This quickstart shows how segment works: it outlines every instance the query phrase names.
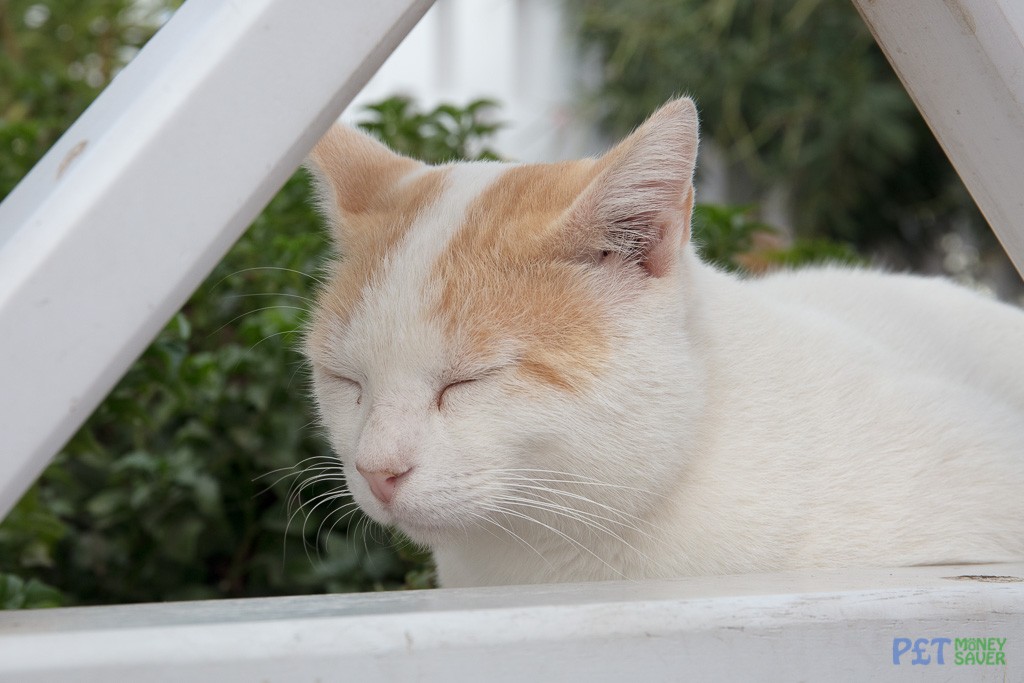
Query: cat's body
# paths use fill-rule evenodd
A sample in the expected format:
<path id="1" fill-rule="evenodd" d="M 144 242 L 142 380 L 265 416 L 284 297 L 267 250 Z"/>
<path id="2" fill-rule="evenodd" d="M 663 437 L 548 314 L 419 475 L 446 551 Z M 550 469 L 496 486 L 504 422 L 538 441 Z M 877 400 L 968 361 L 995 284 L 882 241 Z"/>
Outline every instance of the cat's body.
<path id="1" fill-rule="evenodd" d="M 314 151 L 328 212 L 336 223 L 343 258 L 323 294 L 308 345 L 320 408 L 358 503 L 377 521 L 393 524 L 434 550 L 442 585 L 453 586 L 767 571 L 803 567 L 876 566 L 1020 560 L 1024 549 L 1024 313 L 937 280 L 842 269 L 815 269 L 743 281 L 700 262 L 688 242 L 697 125 L 692 103 L 673 101 L 601 160 L 542 166 L 464 164 L 430 169 L 391 154 L 357 133 L 336 128 Z"/>

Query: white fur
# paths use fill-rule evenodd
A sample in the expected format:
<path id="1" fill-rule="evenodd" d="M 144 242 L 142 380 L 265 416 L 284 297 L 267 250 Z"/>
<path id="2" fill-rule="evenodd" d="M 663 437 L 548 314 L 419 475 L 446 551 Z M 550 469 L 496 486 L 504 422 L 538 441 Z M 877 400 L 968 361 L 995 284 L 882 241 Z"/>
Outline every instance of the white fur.
<path id="1" fill-rule="evenodd" d="M 459 348 L 425 314 L 437 293 L 429 283 L 430 267 L 460 222 L 466 206 L 503 168 L 493 164 L 458 169 L 438 206 L 422 215 L 349 324 L 332 331 L 334 353 L 314 359 L 315 365 L 358 380 L 364 387 L 360 405 L 354 388 L 318 370 L 315 386 L 322 413 L 356 500 L 375 520 L 396 526 L 433 549 L 443 586 L 569 581 L 781 570 L 804 567 L 877 566 L 1021 560 L 1024 549 L 1024 313 L 939 280 L 836 268 L 813 269 L 745 281 L 703 265 L 684 241 L 672 249 L 672 267 L 660 277 L 645 277 L 640 296 L 604 299 L 614 353 L 591 384 L 576 394 L 522 380 L 514 372 L 516 340 L 509 339 L 485 368 L 465 369 Z M 354 468 L 356 463 L 372 468 L 413 469 L 399 486 L 391 507 L 379 504 Z M 493 371 L 478 381 L 454 389 L 440 410 L 436 398 L 454 368 L 462 372 Z"/>
<path id="2" fill-rule="evenodd" d="M 772 571 L 805 567 L 880 566 L 1009 561 L 1024 558 L 1024 420 L 1024 314 L 937 280 L 839 270 L 811 270 L 746 282 L 718 272 L 687 255 L 687 275 L 656 293 L 660 303 L 621 324 L 619 354 L 594 394 L 578 401 L 533 402 L 504 408 L 520 413 L 519 429 L 563 434 L 563 448 L 543 454 L 552 467 L 640 490 L 578 486 L 570 488 L 645 522 L 592 506 L 579 506 L 610 519 L 602 525 L 623 539 L 551 516 L 541 517 L 588 547 L 594 556 L 545 529 L 521 520 L 512 528 L 540 552 L 534 553 L 504 535 L 474 534 L 435 551 L 443 584 L 448 586 Z M 480 429 L 503 429 L 483 421 Z"/>

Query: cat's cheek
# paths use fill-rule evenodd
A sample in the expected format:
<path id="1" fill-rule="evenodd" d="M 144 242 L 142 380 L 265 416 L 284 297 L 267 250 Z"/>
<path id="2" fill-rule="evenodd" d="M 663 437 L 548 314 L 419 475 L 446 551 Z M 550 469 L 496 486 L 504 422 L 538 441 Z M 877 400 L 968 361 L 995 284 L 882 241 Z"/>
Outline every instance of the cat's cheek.
<path id="1" fill-rule="evenodd" d="M 327 430 L 333 451 L 344 462 L 351 462 L 361 426 L 365 420 L 365 407 L 360 399 L 360 392 L 353 387 L 330 382 L 317 382 L 314 387 L 321 422 Z"/>

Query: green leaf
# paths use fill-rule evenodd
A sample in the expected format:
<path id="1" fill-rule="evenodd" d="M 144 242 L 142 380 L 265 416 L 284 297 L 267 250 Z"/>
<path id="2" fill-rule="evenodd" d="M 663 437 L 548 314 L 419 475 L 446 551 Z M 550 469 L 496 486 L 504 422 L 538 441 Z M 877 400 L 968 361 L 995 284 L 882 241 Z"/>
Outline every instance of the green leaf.
<path id="1" fill-rule="evenodd" d="M 34 609 L 64 606 L 67 602 L 66 597 L 58 590 L 35 579 L 25 580 L 17 575 L 2 573 L 0 577 L 0 609 Z"/>

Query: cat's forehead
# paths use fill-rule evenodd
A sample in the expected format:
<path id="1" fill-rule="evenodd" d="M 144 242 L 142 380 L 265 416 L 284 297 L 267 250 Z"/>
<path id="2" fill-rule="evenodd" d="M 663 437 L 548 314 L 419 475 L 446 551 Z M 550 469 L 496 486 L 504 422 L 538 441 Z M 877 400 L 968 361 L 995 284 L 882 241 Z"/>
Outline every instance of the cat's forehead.
<path id="1" fill-rule="evenodd" d="M 347 214 L 341 243 L 342 255 L 333 289 L 352 295 L 351 307 L 386 280 L 400 280 L 404 286 L 415 282 L 424 287 L 459 274 L 462 268 L 482 264 L 502 270 L 535 265 L 555 255 L 560 238 L 554 233 L 560 218 L 594 176 L 594 163 L 588 160 L 553 164 L 516 165 L 485 162 L 421 168 L 380 194 L 381 200 L 364 211 Z"/>
<path id="2" fill-rule="evenodd" d="M 346 226 L 342 258 L 321 304 L 330 309 L 333 328 L 344 327 L 348 341 L 381 358 L 404 356 L 413 363 L 439 362 L 440 353 L 430 353 L 432 343 L 478 357 L 493 356 L 496 348 L 505 349 L 521 340 L 524 367 L 545 381 L 562 385 L 573 384 L 572 377 L 603 355 L 603 337 L 593 302 L 594 295 L 573 266 L 555 259 L 560 243 L 559 220 L 595 174 L 592 161 L 556 164 L 519 166 L 491 163 L 460 164 L 419 170 L 399 183 L 376 209 L 354 217 Z"/>

